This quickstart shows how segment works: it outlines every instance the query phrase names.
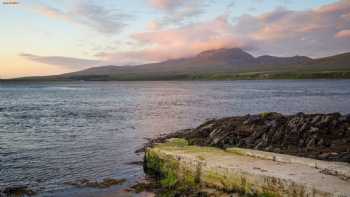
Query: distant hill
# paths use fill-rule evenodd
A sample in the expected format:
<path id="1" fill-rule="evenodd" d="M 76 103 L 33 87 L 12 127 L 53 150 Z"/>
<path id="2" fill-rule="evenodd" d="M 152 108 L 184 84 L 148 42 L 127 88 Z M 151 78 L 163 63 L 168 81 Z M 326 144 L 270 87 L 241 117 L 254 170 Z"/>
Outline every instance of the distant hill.
<path id="1" fill-rule="evenodd" d="M 244 79 L 303 78 L 350 78 L 350 53 L 346 53 L 329 57 L 314 59 L 304 56 L 282 57 L 268 56 L 270 55 L 255 57 L 239 48 L 220 49 L 204 51 L 194 57 L 170 60 L 162 62 L 156 63 L 133 66 L 103 66 L 95 67 L 80 71 L 54 76 L 21 78 L 16 80 L 172 80 L 181 79 L 185 80 L 198 79 Z"/>

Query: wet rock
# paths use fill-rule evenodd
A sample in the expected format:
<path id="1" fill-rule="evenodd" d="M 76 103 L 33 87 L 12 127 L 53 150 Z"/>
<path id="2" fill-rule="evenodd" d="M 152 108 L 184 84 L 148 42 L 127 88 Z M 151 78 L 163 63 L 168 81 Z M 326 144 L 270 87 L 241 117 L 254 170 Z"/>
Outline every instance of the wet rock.
<path id="1" fill-rule="evenodd" d="M 336 147 L 348 144 L 347 140 L 345 139 L 336 139 L 335 141 L 334 139 L 331 143 L 331 147 Z"/>
<path id="2" fill-rule="evenodd" d="M 278 124 L 277 120 L 270 120 L 272 121 L 267 121 L 266 120 L 265 125 L 271 128 L 276 128 Z"/>
<path id="3" fill-rule="evenodd" d="M 128 165 L 138 165 L 142 166 L 144 162 L 142 161 L 135 161 L 126 163 L 124 164 Z"/>
<path id="4" fill-rule="evenodd" d="M 35 192 L 26 186 L 11 186 L 13 187 L 8 187 L 1 191 L 0 192 L 0 196 L 9 197 L 21 197 L 32 196 L 36 194 Z"/>
<path id="5" fill-rule="evenodd" d="M 324 160 L 328 159 L 331 155 L 331 153 L 323 153 L 319 155 L 318 154 L 318 159 Z"/>
<path id="6" fill-rule="evenodd" d="M 249 115 L 247 119 L 243 122 L 243 124 L 247 124 L 246 125 L 255 123 L 261 120 L 261 116 L 259 115 Z"/>
<path id="7" fill-rule="evenodd" d="M 345 152 L 347 153 L 343 153 L 340 157 L 339 155 L 339 159 L 336 160 L 343 162 L 347 162 L 350 163 L 350 152 Z"/>
<path id="8" fill-rule="evenodd" d="M 306 146 L 307 149 L 313 149 L 315 147 L 317 135 L 314 135 L 308 139 Z"/>
<path id="9" fill-rule="evenodd" d="M 310 123 L 312 124 L 316 124 L 321 118 L 321 115 L 315 115 L 312 119 Z"/>
<path id="10" fill-rule="evenodd" d="M 347 121 L 347 117 L 345 116 L 340 116 L 337 121 L 342 122 L 343 122 Z"/>
<path id="11" fill-rule="evenodd" d="M 123 179 L 117 179 L 105 178 L 107 179 L 103 179 L 101 182 L 95 181 L 91 181 L 87 179 L 78 180 L 78 181 L 67 182 L 64 184 L 71 185 L 77 187 L 82 187 L 99 188 L 108 188 L 112 186 L 121 184 L 125 182 L 127 180 Z"/>
<path id="12" fill-rule="evenodd" d="M 159 187 L 155 181 L 142 181 L 144 182 L 139 182 L 134 185 L 133 184 L 130 188 L 136 193 L 140 193 L 146 191 L 150 192 L 155 190 L 159 188 Z"/>
<path id="13" fill-rule="evenodd" d="M 321 139 L 317 142 L 317 146 L 322 147 L 324 143 L 324 139 Z"/>
<path id="14" fill-rule="evenodd" d="M 278 153 L 279 153 L 281 152 L 281 148 L 277 147 L 278 148 L 274 148 L 273 151 L 273 152 Z"/>
<path id="15" fill-rule="evenodd" d="M 345 117 L 347 122 L 348 121 L 349 123 L 350 119 L 350 114 L 346 114 Z"/>
<path id="16" fill-rule="evenodd" d="M 330 122 L 332 117 L 330 115 L 326 115 L 322 117 L 320 121 L 315 124 L 317 126 L 321 128 L 327 127 Z"/>
<path id="17" fill-rule="evenodd" d="M 311 133 L 315 133 L 319 131 L 319 128 L 315 127 L 310 127 L 308 132 Z"/>

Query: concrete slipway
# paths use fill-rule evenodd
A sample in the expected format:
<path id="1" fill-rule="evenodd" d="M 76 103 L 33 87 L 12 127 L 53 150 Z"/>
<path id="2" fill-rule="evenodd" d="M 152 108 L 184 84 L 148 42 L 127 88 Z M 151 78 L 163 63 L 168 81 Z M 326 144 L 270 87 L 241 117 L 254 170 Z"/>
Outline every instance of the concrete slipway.
<path id="1" fill-rule="evenodd" d="M 233 148 L 224 150 L 215 148 L 205 147 L 189 146 L 185 140 L 179 139 L 172 139 L 165 143 L 156 145 L 152 148 L 147 148 L 145 156 L 145 167 L 150 171 L 160 174 L 162 178 L 161 183 L 166 187 L 174 187 L 178 185 L 183 185 L 191 187 L 209 188 L 213 188 L 230 192 L 237 192 L 254 195 L 263 196 L 336 196 L 341 197 L 350 196 L 350 165 L 346 163 L 330 162 L 272 153 L 246 149 Z"/>

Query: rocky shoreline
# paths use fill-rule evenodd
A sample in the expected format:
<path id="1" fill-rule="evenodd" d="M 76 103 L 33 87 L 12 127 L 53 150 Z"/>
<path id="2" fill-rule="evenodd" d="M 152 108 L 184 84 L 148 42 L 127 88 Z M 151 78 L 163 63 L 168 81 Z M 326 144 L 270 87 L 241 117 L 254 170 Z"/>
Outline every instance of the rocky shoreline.
<path id="1" fill-rule="evenodd" d="M 292 115 L 283 115 L 279 113 L 270 112 L 261 114 L 229 117 L 209 120 L 195 128 L 182 130 L 152 139 L 141 149 L 135 152 L 144 152 L 147 148 L 156 146 L 155 144 L 163 143 L 172 138 L 183 138 L 188 144 L 202 147 L 213 147 L 223 149 L 226 151 L 231 148 L 244 148 L 304 157 L 328 161 L 346 162 L 350 164 L 350 115 L 343 115 L 339 113 L 323 114 L 309 114 L 299 113 Z M 132 192 L 139 193 L 145 191 L 154 192 L 157 197 L 160 194 L 179 194 L 185 196 L 205 196 L 214 192 L 216 194 L 207 196 L 219 196 L 224 195 L 223 191 L 215 190 L 209 192 L 191 188 L 181 191 L 176 188 L 172 188 L 163 187 L 161 183 L 152 174 L 148 174 L 154 177 L 148 181 L 138 183 L 126 190 L 127 193 Z M 122 184 L 126 180 L 122 179 L 105 179 L 101 182 L 84 180 L 64 183 L 76 187 L 107 188 L 114 185 Z M 0 189 L 0 196 L 32 196 L 37 193 L 26 186 L 17 186 Z M 341 177 L 331 171 L 322 171 L 323 174 L 340 177 L 341 180 L 348 181 L 349 177 Z M 133 162 L 129 165 L 142 165 L 142 162 Z M 145 159 L 144 166 L 147 163 Z"/>
<path id="2" fill-rule="evenodd" d="M 142 186 L 158 194 L 168 194 L 172 196 L 286 196 L 299 191 L 300 196 L 315 195 L 315 190 L 319 191 L 319 196 L 328 196 L 332 194 L 336 196 L 339 191 L 348 192 L 349 177 L 350 149 L 350 115 L 343 115 L 339 113 L 323 114 L 309 114 L 299 113 L 292 115 L 285 115 L 278 113 L 270 112 L 253 115 L 238 116 L 209 120 L 195 128 L 182 130 L 172 133 L 162 135 L 149 141 L 145 146 L 136 152 L 145 152 L 144 166 L 145 172 L 153 178 L 154 182 Z M 305 176 L 315 177 L 310 179 L 305 179 Z M 338 188 L 330 186 L 335 183 Z"/>
<path id="3" fill-rule="evenodd" d="M 323 114 L 310 114 L 298 113 L 294 115 L 284 115 L 272 112 L 253 115 L 239 116 L 210 120 L 193 129 L 188 129 L 165 135 L 150 140 L 145 147 L 149 147 L 156 143 L 160 143 L 170 138 L 184 138 L 192 145 L 225 148 L 236 147 L 253 149 L 312 158 L 321 160 L 346 162 L 350 163 L 350 115 L 343 115 L 339 113 Z"/>

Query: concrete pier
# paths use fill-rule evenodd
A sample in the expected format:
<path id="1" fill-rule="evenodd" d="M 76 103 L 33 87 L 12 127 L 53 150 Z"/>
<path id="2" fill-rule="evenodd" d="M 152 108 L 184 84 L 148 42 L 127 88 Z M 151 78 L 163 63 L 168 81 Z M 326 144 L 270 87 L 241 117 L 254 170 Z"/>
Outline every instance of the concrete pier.
<path id="1" fill-rule="evenodd" d="M 177 185 L 183 185 L 191 187 L 210 188 L 214 188 L 219 190 L 249 194 L 254 194 L 260 196 L 298 196 L 302 197 L 311 196 L 334 196 L 341 197 L 350 196 L 350 165 L 346 163 L 321 161 L 317 160 L 253 150 L 236 148 L 224 150 L 215 148 L 207 147 L 189 146 L 186 140 L 180 139 L 172 139 L 165 143 L 158 144 L 153 147 L 146 150 L 145 157 L 145 167 L 150 171 L 160 174 L 162 185 L 166 187 L 174 187 Z"/>

